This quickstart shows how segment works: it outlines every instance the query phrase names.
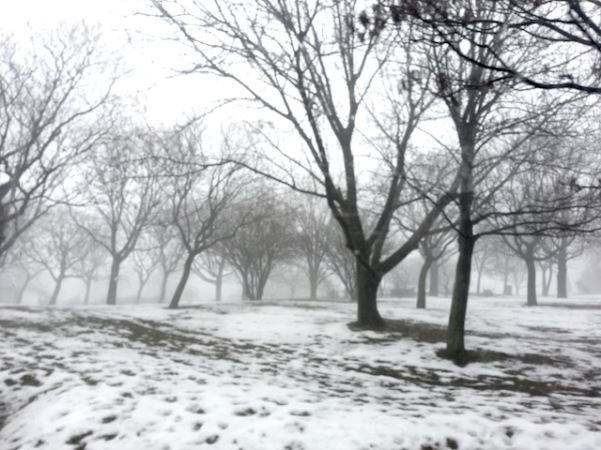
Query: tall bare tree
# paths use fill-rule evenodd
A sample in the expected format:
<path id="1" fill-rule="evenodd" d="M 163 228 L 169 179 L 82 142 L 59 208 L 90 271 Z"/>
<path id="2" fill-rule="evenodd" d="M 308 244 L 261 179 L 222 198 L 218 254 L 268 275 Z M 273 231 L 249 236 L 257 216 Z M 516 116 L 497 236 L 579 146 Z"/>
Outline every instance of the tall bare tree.
<path id="1" fill-rule="evenodd" d="M 329 239 L 328 226 L 332 219 L 326 204 L 320 199 L 308 196 L 304 196 L 304 198 L 299 199 L 299 204 L 294 213 L 294 226 L 297 234 L 296 241 L 302 257 L 302 262 L 299 266 L 306 275 L 309 281 L 310 291 L 310 299 L 316 299 L 318 287 L 327 277 L 330 272 L 327 263 L 327 255 L 329 244 Z"/>
<path id="2" fill-rule="evenodd" d="M 111 261 L 107 298 L 107 304 L 114 305 L 117 301 L 117 290 L 121 265 L 134 250 L 142 231 L 150 225 L 154 213 L 160 205 L 160 187 L 157 176 L 158 170 L 157 161 L 152 156 L 154 141 L 151 135 L 141 130 L 124 128 L 101 143 L 88 160 L 82 196 L 83 207 L 73 209 L 72 216 L 82 229 L 109 254 Z"/>
<path id="3" fill-rule="evenodd" d="M 31 240 L 30 258 L 45 269 L 55 283 L 49 302 L 50 305 L 56 305 L 64 279 L 73 278 L 77 275 L 73 269 L 79 265 L 85 257 L 86 241 L 90 238 L 70 220 L 68 212 L 63 208 L 55 208 L 50 215 L 46 217 L 42 224 L 37 225 L 35 239 Z"/>
<path id="4" fill-rule="evenodd" d="M 79 25 L 33 34 L 31 42 L 21 45 L 9 35 L 0 36 L 3 43 L 0 53 L 0 255 L 4 254 L 20 236 L 54 205 L 64 200 L 63 183 L 73 165 L 103 137 L 110 122 L 109 115 L 111 92 L 116 77 L 111 65 L 103 59 L 98 31 Z"/>
<path id="5" fill-rule="evenodd" d="M 188 71 L 214 74 L 236 84 L 249 101 L 273 115 L 273 128 L 258 130 L 271 149 L 267 157 L 273 163 L 268 169 L 252 168 L 290 187 L 324 197 L 336 221 L 343 231 L 346 243 L 356 260 L 356 281 L 358 296 L 357 319 L 360 327 L 381 329 L 385 324 L 377 308 L 377 293 L 382 277 L 413 251 L 444 205 L 451 201 L 452 186 L 439 186 L 429 213 L 415 233 L 395 248 L 386 246 L 394 212 L 399 206 L 399 196 L 404 187 L 406 155 L 411 137 L 430 104 L 428 76 L 420 76 L 419 69 L 427 57 L 413 50 L 420 42 L 411 38 L 412 26 L 409 22 L 392 33 L 384 33 L 381 11 L 375 11 L 371 18 L 355 15 L 356 2 L 351 0 L 310 2 L 298 0 L 262 0 L 257 2 L 175 1 L 152 0 L 156 13 L 172 25 L 179 38 L 192 50 L 195 60 Z M 396 113 L 386 126 L 375 126 L 366 107 L 367 95 L 377 89 L 384 94 L 391 83 L 377 84 L 390 79 L 389 73 L 381 77 L 383 67 L 392 60 L 395 70 L 394 95 L 382 96 L 381 108 L 397 108 Z M 372 190 L 362 184 L 378 153 L 374 143 L 383 139 L 391 141 L 379 178 L 385 181 L 384 194 L 375 204 Z M 301 142 L 301 148 L 293 148 L 275 135 L 289 130 Z M 318 193 L 297 182 L 299 172 L 319 185 Z M 397 51 L 395 45 L 380 45 L 384 39 L 401 43 L 402 51 Z M 366 205 L 373 205 L 369 219 L 362 215 Z"/>
<path id="6" fill-rule="evenodd" d="M 185 250 L 177 232 L 172 225 L 169 219 L 165 218 L 164 220 L 160 220 L 158 224 L 153 224 L 149 231 L 153 238 L 157 248 L 159 259 L 159 266 L 161 270 L 161 281 L 158 299 L 160 303 L 164 302 L 166 298 L 167 285 L 170 275 L 174 273 L 180 268 L 185 255 Z"/>
<path id="7" fill-rule="evenodd" d="M 202 280 L 215 286 L 215 301 L 218 302 L 222 301 L 223 280 L 232 273 L 227 271 L 227 259 L 222 248 L 221 249 L 219 244 L 201 254 L 199 258 L 195 262 L 192 269 L 195 274 L 199 276 Z"/>
<path id="8" fill-rule="evenodd" d="M 230 266 L 234 268 L 242 284 L 243 298 L 249 300 L 262 300 L 265 287 L 275 266 L 291 259 L 295 235 L 291 210 L 273 193 L 257 191 L 254 199 L 241 206 L 237 214 L 245 218 L 246 223 L 240 228 L 234 237 L 223 242 L 224 253 Z"/>
<path id="9" fill-rule="evenodd" d="M 239 177 L 241 170 L 240 166 L 212 162 L 210 149 L 205 146 L 202 124 L 197 121 L 192 121 L 162 138 L 163 155 L 169 159 L 168 168 L 171 222 L 176 229 L 185 252 L 182 273 L 170 303 L 169 308 L 178 307 L 193 267 L 193 263 L 198 256 L 209 249 L 234 237 L 244 222 L 244 216 L 238 217 L 239 221 L 231 220 L 233 216 L 230 211 L 236 208 L 236 204 L 240 199 L 246 181 Z M 226 149 L 228 145 L 225 138 L 222 149 Z"/>

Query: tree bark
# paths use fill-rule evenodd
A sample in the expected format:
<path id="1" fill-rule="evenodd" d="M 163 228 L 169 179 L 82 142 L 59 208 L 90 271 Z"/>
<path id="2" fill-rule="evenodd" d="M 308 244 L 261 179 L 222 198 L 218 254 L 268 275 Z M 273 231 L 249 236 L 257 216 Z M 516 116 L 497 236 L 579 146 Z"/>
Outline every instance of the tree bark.
<path id="1" fill-rule="evenodd" d="M 547 267 L 545 267 L 541 265 L 542 285 L 543 292 L 543 296 L 548 296 L 553 275 L 553 267 L 551 264 Z"/>
<path id="2" fill-rule="evenodd" d="M 117 291 L 120 268 L 120 262 L 117 256 L 113 256 L 111 267 L 109 282 L 107 298 L 107 305 L 116 305 L 117 295 Z"/>
<path id="3" fill-rule="evenodd" d="M 90 293 L 91 289 L 92 281 L 93 280 L 89 279 L 85 281 L 86 287 L 84 300 L 84 304 L 87 305 L 89 303 Z"/>
<path id="4" fill-rule="evenodd" d="M 21 304 L 23 302 L 24 294 L 28 285 L 32 278 L 28 271 L 27 273 L 26 271 L 25 278 L 25 279 L 20 289 L 19 290 L 17 298 L 17 304 Z"/>
<path id="5" fill-rule="evenodd" d="M 222 258 L 219 265 L 217 273 L 215 279 L 215 301 L 217 302 L 221 302 L 222 300 L 222 292 L 223 278 L 223 274 L 225 266 L 225 258 Z"/>
<path id="6" fill-rule="evenodd" d="M 447 333 L 446 352 L 447 356 L 456 361 L 465 358 L 466 352 L 464 339 L 465 333 L 465 322 L 467 314 L 467 307 L 469 294 L 472 259 L 475 241 L 473 237 L 471 220 L 469 223 L 461 227 L 458 239 L 459 254 L 456 267 L 455 280 L 453 291 L 451 308 Z"/>
<path id="7" fill-rule="evenodd" d="M 221 302 L 222 300 L 222 292 L 223 276 L 220 272 L 216 277 L 215 284 L 215 301 L 217 302 Z"/>
<path id="8" fill-rule="evenodd" d="M 527 250 L 525 260 L 526 265 L 527 269 L 527 306 L 537 306 L 536 281 L 536 267 L 533 252 L 532 250 Z"/>
<path id="9" fill-rule="evenodd" d="M 64 278 L 64 274 L 59 274 L 56 280 L 54 289 L 50 299 L 49 304 L 51 306 L 55 306 L 57 303 L 58 295 L 59 295 L 62 284 Z"/>
<path id="10" fill-rule="evenodd" d="M 379 312 L 377 306 L 377 293 L 381 278 L 371 270 L 368 269 L 359 262 L 357 262 L 357 296 L 358 300 L 357 304 L 358 308 L 357 315 L 358 319 L 356 324 L 361 328 L 365 329 L 378 330 L 383 329 L 386 325 Z"/>
<path id="11" fill-rule="evenodd" d="M 174 309 L 178 308 L 182 295 L 190 275 L 192 267 L 193 262 L 196 255 L 192 254 L 189 254 L 186 259 L 183 268 L 182 274 L 179 282 L 170 303 L 169 308 Z"/>
<path id="12" fill-rule="evenodd" d="M 313 276 L 311 276 L 310 278 L 309 276 L 310 288 L 310 298 L 311 300 L 315 300 L 317 299 L 317 295 L 318 283 L 317 277 Z"/>
<path id="13" fill-rule="evenodd" d="M 166 295 L 166 288 L 168 280 L 170 273 L 164 270 L 163 269 L 163 274 L 161 282 L 161 288 L 159 298 L 159 303 L 163 303 L 165 301 Z"/>
<path id="14" fill-rule="evenodd" d="M 481 294 L 481 280 L 484 267 L 484 263 L 483 263 L 478 266 L 477 286 L 477 293 L 480 294 Z"/>
<path id="15" fill-rule="evenodd" d="M 568 299 L 567 284 L 567 249 L 568 243 L 567 239 L 562 237 L 559 250 L 557 256 L 557 298 Z"/>
<path id="16" fill-rule="evenodd" d="M 141 297 L 142 292 L 145 284 L 142 280 L 138 280 L 140 281 L 136 296 L 136 300 L 135 303 L 138 304 L 140 303 Z"/>
<path id="17" fill-rule="evenodd" d="M 437 260 L 432 262 L 429 272 L 430 277 L 429 280 L 429 296 L 439 296 L 439 264 Z"/>
<path id="18" fill-rule="evenodd" d="M 427 258 L 426 258 L 420 270 L 418 282 L 417 302 L 416 307 L 419 309 L 426 309 L 426 282 L 428 273 L 432 265 L 433 261 Z"/>

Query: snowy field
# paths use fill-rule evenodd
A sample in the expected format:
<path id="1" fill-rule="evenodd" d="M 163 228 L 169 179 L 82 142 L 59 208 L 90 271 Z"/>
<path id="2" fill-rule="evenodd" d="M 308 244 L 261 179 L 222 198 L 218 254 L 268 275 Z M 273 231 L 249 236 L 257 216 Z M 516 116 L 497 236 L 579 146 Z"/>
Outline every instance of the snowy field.
<path id="1" fill-rule="evenodd" d="M 0 406 L 0 449 L 170 450 L 207 448 L 241 450 L 373 450 L 496 449 L 528 450 L 601 449 L 601 299 L 541 300 L 543 307 L 525 308 L 521 299 L 472 299 L 470 304 L 467 346 L 478 351 L 480 360 L 461 368 L 435 356 L 443 343 L 449 300 L 430 300 L 430 310 L 417 311 L 410 300 L 383 300 L 380 309 L 386 319 L 393 319 L 394 332 L 353 332 L 345 325 L 354 318 L 354 304 L 322 302 L 284 302 L 208 305 L 172 311 L 156 306 L 78 307 L 50 309 L 3 306 L 0 310 L 1 331 Z"/>

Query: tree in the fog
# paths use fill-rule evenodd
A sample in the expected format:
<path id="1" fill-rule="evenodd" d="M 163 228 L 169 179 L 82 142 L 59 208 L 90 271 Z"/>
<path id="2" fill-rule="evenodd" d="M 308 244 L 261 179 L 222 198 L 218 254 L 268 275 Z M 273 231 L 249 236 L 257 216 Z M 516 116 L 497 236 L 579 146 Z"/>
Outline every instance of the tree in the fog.
<path id="1" fill-rule="evenodd" d="M 106 252 L 97 242 L 90 238 L 84 245 L 82 252 L 86 255 L 77 265 L 73 267 L 74 277 L 79 279 L 84 283 L 85 289 L 83 303 L 88 304 L 90 299 L 92 284 L 101 278 L 102 270 L 104 268 L 108 258 Z"/>
<path id="2" fill-rule="evenodd" d="M 99 144 L 87 160 L 85 170 L 82 175 L 81 202 L 82 206 L 72 209 L 71 215 L 80 227 L 100 246 L 108 253 L 110 260 L 110 270 L 106 303 L 110 305 L 116 304 L 118 283 L 122 264 L 133 252 L 142 233 L 151 223 L 153 216 L 160 204 L 161 185 L 159 184 L 157 162 L 152 156 L 154 137 L 145 131 L 124 127 Z"/>
<path id="3" fill-rule="evenodd" d="M 15 278 L 21 281 L 15 296 L 15 303 L 20 304 L 22 303 L 27 289 L 32 281 L 40 274 L 47 269 L 37 261 L 34 245 L 34 236 L 31 229 L 23 233 L 15 243 L 3 256 L 3 263 L 0 267 L 0 273 L 4 274 L 9 273 Z"/>
<path id="4" fill-rule="evenodd" d="M 160 264 L 160 253 L 158 249 L 150 239 L 146 233 L 139 239 L 137 248 L 132 253 L 130 258 L 131 262 L 131 267 L 136 276 L 138 283 L 135 300 L 136 304 L 140 303 L 143 291 L 150 278 Z"/>
<path id="5" fill-rule="evenodd" d="M 511 214 L 499 214 L 496 218 L 496 224 L 505 243 L 516 255 L 524 260 L 527 270 L 527 305 L 533 306 L 537 305 L 536 276 L 536 262 L 557 258 L 559 254 L 567 250 L 567 237 L 596 230 L 601 212 L 600 197 L 591 191 L 574 189 L 569 182 L 574 173 L 583 174 L 591 161 L 586 153 L 570 144 L 570 138 L 553 137 L 541 140 L 545 150 L 538 150 L 527 163 L 522 164 L 521 171 L 500 191 L 499 202 L 499 211 L 504 205 Z M 559 241 L 556 245 L 552 245 L 552 239 Z M 565 261 L 563 253 L 560 258 Z M 561 269 L 565 276 L 565 268 Z"/>
<path id="6" fill-rule="evenodd" d="M 331 272 L 341 281 L 348 296 L 351 301 L 357 301 L 357 290 L 356 259 L 346 245 L 344 235 L 338 226 L 331 221 L 327 228 L 328 236 L 328 244 L 326 256 L 326 261 Z"/>
<path id="7" fill-rule="evenodd" d="M 193 2 L 152 0 L 157 15 L 174 26 L 174 33 L 194 52 L 193 68 L 183 70 L 215 74 L 233 83 L 244 91 L 249 101 L 271 115 L 274 126 L 260 130 L 264 142 L 255 148 L 270 147 L 262 155 L 271 165 L 254 168 L 279 182 L 302 191 L 312 191 L 311 187 L 300 185 L 300 179 L 307 176 L 320 187 L 314 194 L 324 197 L 356 261 L 357 319 L 359 326 L 367 328 L 382 328 L 385 324 L 377 308 L 377 293 L 382 277 L 418 247 L 419 242 L 441 210 L 451 199 L 452 186 L 439 186 L 429 214 L 414 234 L 394 248 L 387 245 L 393 214 L 401 205 L 398 200 L 404 186 L 406 156 L 412 136 L 431 103 L 428 75 L 421 70 L 428 56 L 417 39 L 412 39 L 412 23 L 401 24 L 389 33 L 377 11 L 372 18 L 355 16 L 355 2 L 346 0 L 318 2 L 264 0 L 257 2 Z M 365 176 L 374 166 L 374 159 L 379 161 L 379 179 L 385 184 L 383 197 L 374 198 Z M 393 112 L 376 123 L 369 113 L 379 110 Z M 385 153 L 381 153 L 374 144 L 384 139 L 390 142 Z M 299 144 L 277 138 L 285 133 L 301 140 Z M 361 215 L 367 205 L 371 207 L 370 218 Z"/>
<path id="8" fill-rule="evenodd" d="M 294 226 L 297 234 L 296 243 L 302 259 L 299 266 L 308 279 L 310 288 L 310 299 L 316 299 L 318 287 L 328 276 L 330 272 L 327 262 L 327 255 L 329 244 L 329 237 L 328 228 L 332 219 L 331 214 L 323 200 L 312 196 L 306 196 L 298 199 L 298 204 L 294 210 Z"/>
<path id="9" fill-rule="evenodd" d="M 87 242 L 90 238 L 70 219 L 68 211 L 63 207 L 57 207 L 33 228 L 35 236 L 31 241 L 29 258 L 45 269 L 54 282 L 54 286 L 49 301 L 49 305 L 56 305 L 64 279 L 77 277 L 75 269 L 87 256 L 85 252 Z"/>
<path id="10" fill-rule="evenodd" d="M 254 198 L 241 204 L 231 220 L 240 221 L 240 215 L 244 218 L 245 223 L 238 231 L 234 237 L 223 242 L 222 247 L 228 263 L 235 271 L 242 285 L 243 298 L 249 300 L 262 300 L 266 285 L 273 270 L 276 266 L 288 261 L 292 258 L 293 254 L 295 234 L 293 224 L 293 216 L 287 204 L 279 197 L 277 193 L 268 191 L 268 186 L 259 185 L 256 189 Z"/>
<path id="11" fill-rule="evenodd" d="M 601 68 L 598 63 L 601 53 L 601 25 L 598 0 L 549 0 L 537 1 L 505 0 L 483 3 L 486 8 L 496 9 L 502 15 L 484 20 L 467 9 L 461 17 L 454 17 L 448 13 L 448 3 L 423 0 L 409 0 L 401 11 L 423 20 L 436 30 L 438 40 L 446 43 L 459 55 L 468 62 L 496 73 L 499 80 L 511 80 L 534 88 L 548 90 L 571 90 L 593 94 L 601 94 Z M 480 39 L 482 35 L 497 36 L 509 31 L 517 41 L 528 41 L 536 47 L 537 60 L 527 60 L 499 51 L 495 41 L 484 42 Z M 476 58 L 462 45 L 462 41 L 477 45 L 486 53 L 486 59 Z"/>
<path id="12" fill-rule="evenodd" d="M 245 222 L 244 215 L 235 217 L 230 212 L 236 209 L 244 190 L 246 180 L 241 175 L 240 166 L 212 162 L 215 158 L 213 149 L 207 148 L 202 123 L 194 120 L 185 125 L 166 134 L 162 139 L 162 156 L 168 160 L 166 169 L 170 214 L 169 221 L 177 232 L 180 241 L 184 249 L 184 258 L 182 272 L 169 306 L 171 308 L 178 307 L 192 270 L 195 259 L 204 252 L 235 237 Z M 226 136 L 221 148 L 226 151 L 228 144 Z"/>
<path id="13" fill-rule="evenodd" d="M 210 249 L 202 253 L 198 259 L 193 263 L 192 271 L 204 281 L 214 286 L 215 286 L 215 301 L 218 302 L 222 301 L 223 280 L 232 273 L 227 269 L 227 259 L 221 246 L 217 244 Z"/>
<path id="14" fill-rule="evenodd" d="M 495 249 L 499 244 L 498 240 L 494 239 L 489 236 L 479 239 L 474 249 L 473 259 L 474 261 L 474 265 L 477 275 L 475 291 L 476 293 L 481 294 L 482 282 L 482 276 L 491 266 L 493 262 Z"/>
<path id="15" fill-rule="evenodd" d="M 500 214 L 495 197 L 500 189 L 507 184 L 520 169 L 522 163 L 541 148 L 528 144 L 533 136 L 556 133 L 562 128 L 560 110 L 574 100 L 573 96 L 556 93 L 544 93 L 520 89 L 515 80 L 497 76 L 497 71 L 486 69 L 492 57 L 486 49 L 493 48 L 497 53 L 528 62 L 536 61 L 538 48 L 527 40 L 517 40 L 510 30 L 501 28 L 494 34 L 482 33 L 478 30 L 463 30 L 469 37 L 456 42 L 455 27 L 467 15 L 479 23 L 493 22 L 507 20 L 507 11 L 493 3 L 475 3 L 467 1 L 459 1 L 443 5 L 448 24 L 438 22 L 434 28 L 429 22 L 424 27 L 424 38 L 439 43 L 444 32 L 443 45 L 433 46 L 430 68 L 436 81 L 436 91 L 447 111 L 455 131 L 458 150 L 455 154 L 459 161 L 460 188 L 456 203 L 458 211 L 457 230 L 458 254 L 445 355 L 458 361 L 467 356 L 464 340 L 467 309 L 474 247 L 479 237 L 486 234 L 488 218 Z M 460 57 L 452 47 L 459 44 L 476 64 Z"/>
<path id="16" fill-rule="evenodd" d="M 28 44 L 20 44 L 10 36 L 1 34 L 2 46 L 0 50 L 0 255 L 4 254 L 20 236 L 53 206 L 65 200 L 64 182 L 73 167 L 96 143 L 106 133 L 109 116 L 111 90 L 115 79 L 115 72 L 103 57 L 98 32 L 82 25 L 35 33 Z"/>
<path id="17" fill-rule="evenodd" d="M 162 303 L 166 300 L 167 288 L 169 277 L 181 267 L 185 254 L 185 250 L 180 239 L 177 231 L 172 225 L 170 219 L 170 213 L 163 211 L 158 214 L 159 219 L 155 220 L 154 222 L 146 232 L 151 236 L 158 253 L 158 263 L 161 273 L 160 289 L 158 297 L 158 301 Z"/>

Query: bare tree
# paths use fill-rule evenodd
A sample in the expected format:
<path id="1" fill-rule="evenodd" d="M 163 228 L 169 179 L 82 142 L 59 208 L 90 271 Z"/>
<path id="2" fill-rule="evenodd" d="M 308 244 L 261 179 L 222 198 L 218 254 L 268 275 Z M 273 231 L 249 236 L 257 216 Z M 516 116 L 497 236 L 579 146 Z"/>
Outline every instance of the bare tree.
<path id="1" fill-rule="evenodd" d="M 85 290 L 83 304 L 88 305 L 90 298 L 92 283 L 100 279 L 100 271 L 105 266 L 107 259 L 107 252 L 92 239 L 88 239 L 81 250 L 85 256 L 73 269 L 74 277 L 79 278 L 82 280 L 85 286 Z"/>
<path id="2" fill-rule="evenodd" d="M 105 114 L 110 105 L 109 100 L 115 77 L 110 65 L 101 59 L 99 36 L 95 30 L 79 25 L 34 35 L 30 43 L 20 46 L 12 37 L 1 35 L 3 44 L 0 50 L 0 255 L 4 254 L 26 230 L 59 201 L 64 201 L 63 181 L 75 163 L 101 139 L 107 128 L 101 124 L 109 123 Z M 104 77 L 101 82 L 97 76 L 100 72 Z"/>
<path id="3" fill-rule="evenodd" d="M 66 278 L 73 278 L 77 276 L 73 270 L 86 256 L 85 252 L 86 242 L 89 237 L 70 220 L 68 212 L 63 208 L 55 208 L 51 214 L 45 218 L 42 224 L 38 225 L 35 233 L 36 237 L 31 242 L 29 259 L 44 267 L 55 283 L 49 302 L 50 305 L 56 305 L 63 282 Z"/>
<path id="4" fill-rule="evenodd" d="M 382 277 L 413 251 L 443 207 L 450 202 L 453 185 L 438 187 L 430 212 L 415 233 L 394 249 L 386 246 L 394 211 L 401 206 L 398 200 L 404 186 L 406 155 L 411 137 L 431 102 L 427 76 L 419 77 L 419 68 L 428 56 L 411 50 L 421 44 L 411 37 L 412 27 L 408 24 L 399 32 L 385 34 L 377 11 L 374 18 L 375 28 L 370 29 L 364 21 L 354 16 L 355 2 L 347 0 L 317 2 L 264 0 L 257 2 L 224 3 L 219 1 L 193 2 L 152 0 L 159 17 L 173 25 L 178 36 L 194 53 L 194 66 L 183 71 L 212 73 L 233 82 L 243 90 L 249 100 L 271 114 L 276 124 L 256 131 L 270 147 L 268 170 L 253 165 L 254 170 L 290 187 L 324 197 L 336 221 L 343 231 L 346 243 L 356 260 L 357 318 L 360 327 L 381 329 L 385 324 L 377 308 L 377 293 Z M 378 90 L 385 93 L 391 83 L 377 86 L 376 80 L 389 80 L 381 69 L 390 61 L 394 61 L 396 84 L 394 91 L 382 96 L 381 108 L 398 108 L 385 126 L 373 126 L 366 104 L 368 93 Z M 385 181 L 385 195 L 376 202 L 369 187 L 361 184 L 377 153 L 374 143 L 383 139 L 391 141 L 389 157 L 381 166 L 381 180 Z M 290 146 L 274 136 L 276 128 L 279 133 L 290 129 L 301 141 L 303 152 L 291 151 Z M 299 173 L 306 175 L 320 187 L 318 193 L 297 183 Z M 378 45 L 385 38 L 393 42 L 402 41 L 403 51 L 396 52 L 396 46 Z M 367 204 L 374 205 L 368 219 L 361 214 Z"/>
<path id="5" fill-rule="evenodd" d="M 144 288 L 152 275 L 160 264 L 160 253 L 157 247 L 154 247 L 152 242 L 143 236 L 139 244 L 137 249 L 132 252 L 131 257 L 132 268 L 136 275 L 138 283 L 138 287 L 135 300 L 136 304 L 140 303 L 140 302 Z"/>
<path id="6" fill-rule="evenodd" d="M 328 235 L 327 262 L 330 269 L 342 283 L 351 301 L 357 301 L 357 291 L 356 260 L 351 252 L 346 246 L 343 234 L 339 227 L 337 227 L 335 223 L 331 222 L 328 227 Z"/>
<path id="7" fill-rule="evenodd" d="M 240 220 L 231 220 L 233 216 L 228 212 L 235 208 L 245 182 L 238 176 L 241 171 L 239 166 L 228 164 L 211 163 L 210 152 L 204 149 L 202 125 L 198 122 L 193 121 L 163 138 L 163 150 L 170 160 L 168 171 L 170 184 L 169 191 L 171 198 L 171 222 L 177 231 L 182 245 L 185 250 L 185 257 L 181 276 L 170 303 L 169 308 L 177 308 L 190 275 L 196 257 L 220 243 L 224 243 L 234 237 L 244 223 L 244 215 L 236 218 Z M 229 145 L 224 141 L 224 149 Z"/>
<path id="8" fill-rule="evenodd" d="M 22 304 L 25 292 L 33 279 L 46 270 L 44 266 L 38 263 L 35 258 L 36 253 L 33 249 L 33 240 L 35 236 L 31 236 L 31 227 L 28 231 L 23 233 L 19 239 L 15 243 L 3 256 L 3 263 L 0 269 L 0 273 L 4 274 L 8 273 L 12 275 L 13 279 L 18 278 L 21 282 L 15 296 L 15 303 Z M 34 256 L 33 260 L 30 256 Z"/>
<path id="9" fill-rule="evenodd" d="M 157 177 L 156 159 L 151 158 L 153 141 L 147 133 L 136 130 L 124 130 L 101 143 L 87 162 L 85 185 L 82 189 L 83 204 L 87 206 L 73 210 L 72 216 L 81 228 L 85 230 L 91 238 L 107 251 L 111 259 L 111 264 L 107 297 L 107 304 L 112 305 L 116 304 L 118 282 L 121 265 L 134 250 L 142 231 L 148 227 L 160 203 L 160 188 Z"/>
<path id="10" fill-rule="evenodd" d="M 170 275 L 177 271 L 180 267 L 185 255 L 185 250 L 177 232 L 167 218 L 164 221 L 151 227 L 150 231 L 156 244 L 159 255 L 159 266 L 161 270 L 161 279 L 160 290 L 158 300 L 161 303 L 165 301 L 167 284 Z"/>
<path id="11" fill-rule="evenodd" d="M 494 254 L 495 245 L 498 245 L 498 242 L 488 237 L 480 239 L 476 245 L 473 257 L 477 273 L 476 292 L 481 295 L 481 282 L 483 273 L 491 266 Z"/>
<path id="12" fill-rule="evenodd" d="M 222 291 L 224 279 L 232 273 L 227 271 L 226 272 L 227 260 L 223 250 L 219 244 L 214 246 L 210 249 L 202 253 L 198 259 L 194 263 L 192 270 L 197 275 L 204 281 L 209 283 L 215 286 L 215 301 L 218 302 L 222 301 Z"/>
<path id="13" fill-rule="evenodd" d="M 299 204 L 293 213 L 295 222 L 293 226 L 295 226 L 297 234 L 296 242 L 302 256 L 303 262 L 300 266 L 301 270 L 305 273 L 309 281 L 310 289 L 310 299 L 316 299 L 318 287 L 327 277 L 330 271 L 328 267 L 326 259 L 329 245 L 329 237 L 328 228 L 331 221 L 331 214 L 323 201 L 314 197 L 306 196 L 299 200 Z"/>
<path id="14" fill-rule="evenodd" d="M 243 298 L 250 300 L 261 300 L 270 275 L 275 266 L 291 259 L 291 251 L 294 247 L 294 237 L 293 220 L 291 212 L 275 194 L 257 191 L 254 202 L 248 202 L 240 208 L 238 214 L 242 214 L 246 221 L 245 225 L 241 226 L 235 236 L 223 243 L 224 253 L 228 262 L 235 270 L 242 284 L 243 292 Z"/>

